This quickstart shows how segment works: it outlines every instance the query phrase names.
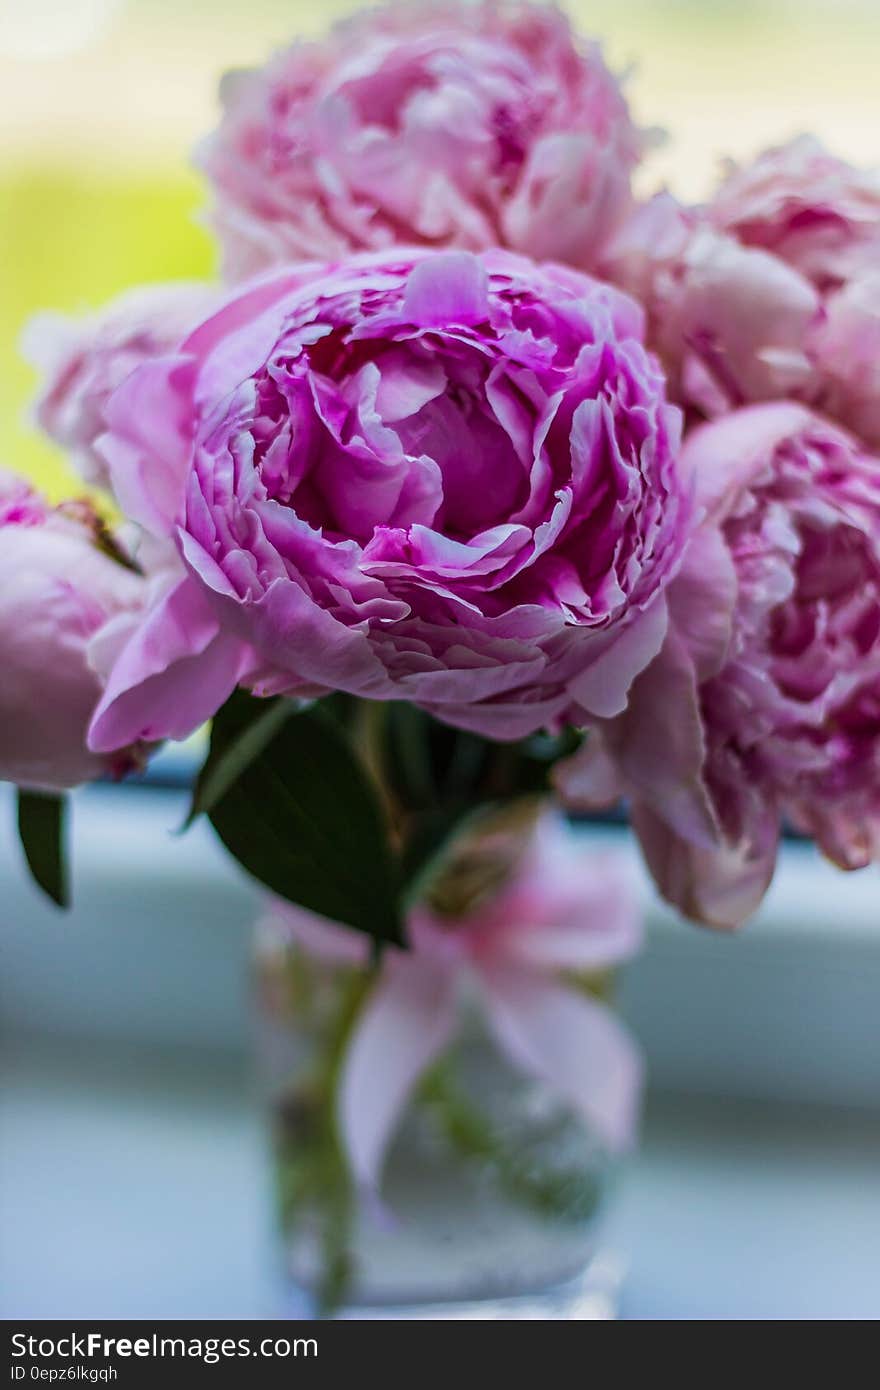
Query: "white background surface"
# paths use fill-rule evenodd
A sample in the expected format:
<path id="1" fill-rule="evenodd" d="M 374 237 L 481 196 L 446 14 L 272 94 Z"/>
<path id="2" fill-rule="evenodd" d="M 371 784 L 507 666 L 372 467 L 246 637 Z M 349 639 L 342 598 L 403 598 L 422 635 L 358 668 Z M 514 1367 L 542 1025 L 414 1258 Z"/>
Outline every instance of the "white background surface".
<path id="1" fill-rule="evenodd" d="M 5 1055 L 0 1133 L 0 1313 L 5 1318 L 257 1319 L 284 1316 L 282 1289 L 276 1282 L 260 1115 L 240 1066 L 217 1058 L 212 1066 L 169 1056 L 138 1059 L 105 1051 L 32 1047 Z M 880 1180 L 880 1123 L 873 1119 L 734 1102 L 691 1102 L 658 1104 L 648 1112 L 642 1157 L 622 1180 L 607 1222 L 608 1242 L 629 1264 L 621 1311 L 629 1319 L 874 1319 L 880 1316 Z"/>

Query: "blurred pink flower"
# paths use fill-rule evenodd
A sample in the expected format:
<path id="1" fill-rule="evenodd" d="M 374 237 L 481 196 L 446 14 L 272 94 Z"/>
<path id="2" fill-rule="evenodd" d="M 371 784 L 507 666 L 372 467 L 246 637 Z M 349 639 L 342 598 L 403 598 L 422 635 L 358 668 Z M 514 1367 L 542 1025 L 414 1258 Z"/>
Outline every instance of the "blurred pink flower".
<path id="1" fill-rule="evenodd" d="M 338 1097 L 340 1129 L 355 1179 L 366 1187 L 377 1187 L 386 1148 L 416 1081 L 453 1040 L 463 983 L 475 985 L 496 1043 L 518 1069 L 554 1088 L 611 1152 L 631 1147 L 636 1133 L 642 1066 L 636 1045 L 613 1011 L 580 988 L 559 979 L 564 972 L 599 973 L 619 965 L 639 950 L 642 926 L 621 867 L 589 850 L 557 814 L 547 812 L 539 822 L 512 881 L 462 919 L 439 918 L 423 907 L 414 910 L 409 925 L 410 951 L 386 950 L 378 977 L 353 1030 L 342 1069 Z M 273 904 L 273 922 L 330 965 L 368 963 L 370 943 L 362 936 L 289 905 Z"/>
<path id="2" fill-rule="evenodd" d="M 744 409 L 692 432 L 684 447 L 684 464 L 693 470 L 707 521 L 692 543 L 681 572 L 670 590 L 670 632 L 661 655 L 634 685 L 626 714 L 606 725 L 558 775 L 563 795 L 573 804 L 596 804 L 624 793 L 631 799 L 633 823 L 661 892 L 686 914 L 715 925 L 736 926 L 756 908 L 773 875 L 780 824 L 787 817 L 842 868 L 859 868 L 880 854 L 880 460 L 867 454 L 853 437 L 797 405 L 781 403 Z"/>
<path id="3" fill-rule="evenodd" d="M 416 703 L 450 723 L 501 739 L 518 738 L 559 721 L 620 712 L 632 679 L 658 651 L 665 629 L 664 589 L 677 567 L 691 524 L 690 492 L 677 470 L 679 413 L 665 403 L 662 376 L 640 343 L 641 315 L 631 300 L 581 275 L 498 251 L 482 254 L 398 250 L 329 267 L 299 267 L 245 286 L 184 342 L 179 353 L 136 369 L 105 407 L 110 430 L 101 442 L 117 499 L 130 518 L 177 543 L 187 569 L 114 668 L 91 733 L 92 747 L 106 751 L 144 737 L 179 736 L 212 713 L 206 706 L 259 666 L 258 691 L 308 697 L 329 690 Z"/>
<path id="4" fill-rule="evenodd" d="M 714 228 L 702 212 L 684 208 L 665 192 L 636 208 L 608 247 L 603 264 L 603 272 L 642 303 L 647 317 L 647 339 L 665 367 L 670 395 L 696 417 L 712 418 L 744 404 L 789 396 L 809 396 L 816 391 L 817 370 L 807 351 L 811 332 L 820 315 L 820 297 L 808 280 L 769 252 L 745 246 Z"/>
<path id="5" fill-rule="evenodd" d="M 858 169 L 829 153 L 816 138 L 804 136 L 766 152 L 744 167 L 733 166 L 707 209 L 713 225 L 736 237 L 741 244 L 766 250 L 811 283 L 820 297 L 822 309 L 814 320 L 804 345 L 815 370 L 807 389 L 791 392 L 861 436 L 871 447 L 880 446 L 880 172 Z"/>
<path id="6" fill-rule="evenodd" d="M 708 209 L 713 224 L 745 245 L 771 252 L 807 278 L 822 294 L 841 287 L 854 277 L 880 264 L 880 173 L 859 169 L 829 153 L 815 137 L 806 135 L 766 151 L 748 165 L 730 165 L 727 176 L 715 194 Z"/>
<path id="7" fill-rule="evenodd" d="M 668 373 L 670 395 L 696 418 L 712 418 L 751 403 L 783 398 L 797 400 L 840 422 L 874 448 L 880 447 L 880 366 L 880 175 L 861 171 L 827 153 L 817 141 L 805 136 L 732 171 L 706 208 L 686 209 L 665 193 L 634 209 L 604 250 L 601 267 L 606 276 L 639 299 L 646 311 L 649 341 Z"/>
<path id="8" fill-rule="evenodd" d="M 198 320 L 208 314 L 218 293 L 203 285 L 181 283 L 146 287 L 124 293 L 98 312 L 79 319 L 48 312 L 35 316 L 27 326 L 21 347 L 25 355 L 43 378 L 35 408 L 36 421 L 46 434 L 70 455 L 70 459 L 87 483 L 106 489 L 109 485 L 108 466 L 94 444 L 106 427 L 103 410 L 110 395 L 138 365 L 175 348 Z"/>
<path id="9" fill-rule="evenodd" d="M 0 778 L 34 789 L 59 790 L 126 767 L 131 757 L 126 749 L 112 759 L 97 757 L 86 748 L 86 730 L 102 690 L 96 665 L 96 650 L 113 620 L 138 610 L 144 598 L 144 580 L 100 549 L 95 518 L 83 503 L 53 509 L 16 476 L 0 471 Z"/>
<path id="10" fill-rule="evenodd" d="M 398 243 L 482 249 L 498 245 L 590 269 L 605 238 L 629 203 L 629 178 L 645 144 L 596 45 L 577 41 L 560 9 L 518 0 L 417 0 L 370 9 L 336 26 L 325 40 L 296 44 L 258 71 L 232 73 L 223 81 L 223 123 L 196 155 L 215 190 L 214 224 L 224 250 L 226 275 L 236 280 L 268 267 L 304 258 L 336 258 L 352 251 L 382 249 Z"/>
<path id="11" fill-rule="evenodd" d="M 877 268 L 854 278 L 827 299 L 823 319 L 812 335 L 811 352 L 821 374 L 821 402 L 824 409 L 835 418 L 845 422 L 853 431 L 876 449 L 880 449 L 880 250 L 877 251 Z"/>

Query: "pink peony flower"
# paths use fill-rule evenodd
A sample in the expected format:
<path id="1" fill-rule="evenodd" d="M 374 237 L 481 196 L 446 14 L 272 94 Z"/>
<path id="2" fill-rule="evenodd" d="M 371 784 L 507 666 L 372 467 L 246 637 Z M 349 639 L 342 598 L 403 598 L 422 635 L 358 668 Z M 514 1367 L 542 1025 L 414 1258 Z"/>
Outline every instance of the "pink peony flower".
<path id="1" fill-rule="evenodd" d="M 371 9 L 336 26 L 324 41 L 296 44 L 259 71 L 231 74 L 223 81 L 223 123 L 196 156 L 215 188 L 213 223 L 223 245 L 227 275 L 236 280 L 271 266 L 305 258 L 327 258 L 404 243 L 483 249 L 498 245 L 591 269 L 606 236 L 628 205 L 630 173 L 642 154 L 643 138 L 632 122 L 621 91 L 595 44 L 579 44 L 560 10 L 518 0 L 421 0 Z"/>
<path id="2" fill-rule="evenodd" d="M 173 349 L 199 319 L 207 315 L 218 295 L 203 285 L 158 285 L 127 292 L 96 313 L 80 320 L 54 313 L 38 314 L 29 324 L 22 344 L 24 353 L 44 378 L 35 407 L 36 421 L 50 438 L 69 453 L 72 461 L 87 483 L 106 489 L 109 482 L 105 461 L 94 445 L 105 429 L 104 407 L 113 390 L 140 364 Z"/>
<path id="3" fill-rule="evenodd" d="M 880 443 L 880 172 L 860 170 L 828 153 L 815 138 L 804 136 L 776 149 L 771 149 L 743 168 L 734 166 L 707 209 L 714 225 L 735 236 L 741 244 L 766 250 L 812 285 L 819 296 L 822 310 L 814 319 L 804 344 L 814 370 L 808 389 L 792 393 L 840 422 L 878 449 Z"/>
<path id="4" fill-rule="evenodd" d="M 820 403 L 826 412 L 841 421 L 876 450 L 880 450 L 880 251 L 876 268 L 853 279 L 826 300 L 824 317 L 811 337 L 811 353 L 821 375 Z"/>
<path id="5" fill-rule="evenodd" d="M 635 684 L 626 714 L 609 723 L 561 773 L 560 784 L 569 801 L 591 803 L 626 793 L 633 801 L 633 822 L 661 891 L 686 914 L 719 926 L 737 925 L 756 908 L 772 876 L 781 819 L 789 819 L 842 868 L 860 868 L 880 854 L 880 462 L 848 434 L 797 405 L 781 403 L 747 409 L 693 431 L 683 450 L 708 516 L 669 595 L 671 628 L 661 656 Z"/>
<path id="6" fill-rule="evenodd" d="M 880 264 L 880 174 L 861 170 L 830 154 L 814 136 L 801 136 L 785 145 L 768 150 L 750 164 L 741 167 L 731 164 L 727 177 L 713 198 L 708 211 L 715 226 L 735 237 L 741 244 L 768 250 L 810 280 L 821 293 L 841 287 L 857 275 Z"/>
<path id="7" fill-rule="evenodd" d="M 637 953 L 642 936 L 638 913 L 621 868 L 588 850 L 560 816 L 546 812 L 526 844 L 513 880 L 461 919 L 438 918 L 426 907 L 415 909 L 410 922 L 410 951 L 386 950 L 377 982 L 353 1029 L 342 1068 L 338 1098 L 340 1130 L 354 1176 L 364 1187 L 376 1188 L 387 1146 L 408 1098 L 421 1075 L 453 1040 L 462 985 L 475 986 L 496 1042 L 517 1068 L 553 1087 L 612 1152 L 631 1147 L 636 1133 L 642 1066 L 637 1047 L 612 1010 L 560 976 L 566 972 L 595 973 L 614 968 Z M 363 936 L 285 903 L 274 905 L 270 925 L 331 966 L 367 964 L 370 944 Z"/>
<path id="8" fill-rule="evenodd" d="M 92 662 L 95 646 L 101 641 L 107 625 L 119 616 L 138 609 L 143 597 L 143 580 L 99 549 L 95 520 L 87 507 L 75 504 L 53 510 L 20 479 L 0 471 L 0 779 L 37 789 L 59 790 L 124 767 L 128 754 L 109 760 L 90 753 L 86 746 L 86 730 L 101 692 L 101 680 Z"/>
<path id="9" fill-rule="evenodd" d="M 602 268 L 609 278 L 640 300 L 646 311 L 648 341 L 665 367 L 670 395 L 696 417 L 713 418 L 746 403 L 791 396 L 809 396 L 817 391 L 817 369 L 808 352 L 808 342 L 822 310 L 818 293 L 800 273 L 764 250 L 748 247 L 713 227 L 702 212 L 683 208 L 669 194 L 661 194 L 634 210 L 608 247 Z"/>
<path id="10" fill-rule="evenodd" d="M 646 309 L 649 345 L 657 352 L 668 374 L 670 395 L 696 417 L 713 418 L 746 404 L 781 398 L 795 399 L 840 422 L 875 448 L 880 448 L 877 354 L 880 335 L 880 176 L 860 171 L 828 154 L 815 140 L 805 137 L 733 171 L 706 208 L 687 210 L 665 193 L 632 211 L 606 248 L 601 267 L 610 279 L 640 299 Z"/>
<path id="11" fill-rule="evenodd" d="M 536 265 L 508 253 L 398 252 L 279 274 L 244 290 L 188 338 L 178 355 L 143 366 L 111 397 L 104 448 L 116 493 L 129 516 L 161 535 L 175 535 L 189 571 L 115 669 L 92 730 L 92 747 L 104 750 L 170 732 L 155 712 L 164 679 L 173 685 L 176 730 L 205 717 L 204 660 L 209 653 L 218 691 L 259 668 L 258 691 L 302 695 L 339 688 L 365 698 L 410 700 L 454 724 L 499 738 L 518 738 L 561 719 L 620 712 L 631 680 L 657 652 L 665 632 L 664 588 L 677 567 L 690 525 L 690 497 L 677 471 L 678 413 L 664 401 L 662 377 L 640 343 L 641 315 L 631 300 L 572 271 Z"/>

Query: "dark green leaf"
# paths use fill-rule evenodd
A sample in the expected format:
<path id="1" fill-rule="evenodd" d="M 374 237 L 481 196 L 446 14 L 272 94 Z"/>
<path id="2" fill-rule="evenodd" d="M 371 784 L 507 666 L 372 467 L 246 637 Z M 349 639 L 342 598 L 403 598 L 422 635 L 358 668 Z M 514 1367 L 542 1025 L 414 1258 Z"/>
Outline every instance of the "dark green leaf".
<path id="1" fill-rule="evenodd" d="M 378 941 L 401 941 L 396 866 L 389 847 L 387 827 L 377 793 L 341 728 L 316 705 L 280 721 L 253 756 L 241 761 L 237 775 L 208 809 L 209 818 L 224 844 L 243 867 L 276 895 L 317 913 L 366 932 Z M 252 697 L 237 695 L 214 719 L 209 760 L 219 768 L 229 746 L 239 743 L 248 718 L 242 702 Z"/>
<path id="2" fill-rule="evenodd" d="M 57 906 L 67 908 L 70 901 L 65 842 L 66 798 L 60 795 L 18 789 L 18 830 L 29 869 L 36 883 Z"/>
<path id="3" fill-rule="evenodd" d="M 200 814 L 208 812 L 223 797 L 246 768 L 265 748 L 283 724 L 296 710 L 293 704 L 280 698 L 260 700 L 239 689 L 230 697 L 218 718 L 220 722 L 220 736 L 212 739 L 209 753 L 197 779 L 190 811 L 184 826 L 188 827 Z"/>
<path id="4" fill-rule="evenodd" d="M 497 742 L 445 725 L 414 706 L 393 702 L 384 709 L 382 753 L 383 773 L 396 800 L 406 813 L 449 812 L 458 805 L 471 806 L 485 800 L 500 801 L 550 790 L 550 778 L 554 763 L 575 751 L 582 735 L 568 728 L 558 735 L 540 733 L 519 742 Z"/>

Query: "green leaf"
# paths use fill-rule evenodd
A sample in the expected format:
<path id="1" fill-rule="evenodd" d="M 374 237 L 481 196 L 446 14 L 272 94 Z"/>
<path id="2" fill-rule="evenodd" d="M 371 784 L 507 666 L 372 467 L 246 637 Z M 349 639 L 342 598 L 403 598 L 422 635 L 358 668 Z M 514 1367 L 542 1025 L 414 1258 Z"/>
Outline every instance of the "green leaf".
<path id="1" fill-rule="evenodd" d="M 31 791 L 19 788 L 18 793 L 18 830 L 27 863 L 34 880 L 48 897 L 59 907 L 68 908 L 70 901 L 69 884 L 65 845 L 66 799 L 61 795 Z"/>
<path id="2" fill-rule="evenodd" d="M 340 726 L 317 706 L 291 713 L 248 741 L 246 758 L 232 753 L 257 718 L 246 702 L 261 703 L 239 692 L 214 718 L 208 763 L 220 771 L 209 773 L 215 790 L 219 780 L 221 791 L 206 808 L 210 821 L 228 850 L 248 872 L 279 897 L 363 931 L 379 942 L 402 942 L 396 865 L 390 849 L 386 822 L 377 792 Z"/>
<path id="3" fill-rule="evenodd" d="M 279 698 L 260 700 L 239 690 L 230 697 L 223 709 L 220 737 L 212 739 L 209 753 L 196 781 L 191 808 L 183 828 L 187 829 L 199 815 L 210 811 L 230 789 L 249 764 L 265 749 L 282 725 L 296 711 L 293 703 Z"/>

